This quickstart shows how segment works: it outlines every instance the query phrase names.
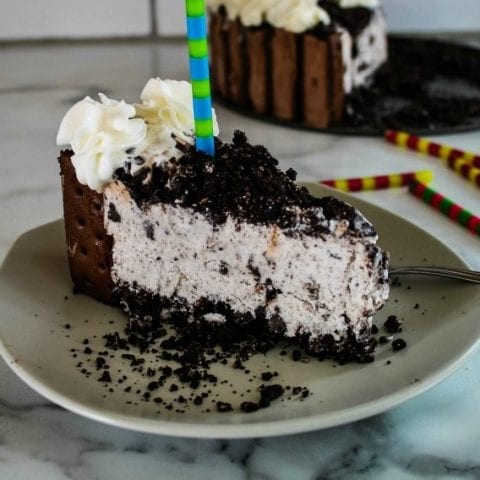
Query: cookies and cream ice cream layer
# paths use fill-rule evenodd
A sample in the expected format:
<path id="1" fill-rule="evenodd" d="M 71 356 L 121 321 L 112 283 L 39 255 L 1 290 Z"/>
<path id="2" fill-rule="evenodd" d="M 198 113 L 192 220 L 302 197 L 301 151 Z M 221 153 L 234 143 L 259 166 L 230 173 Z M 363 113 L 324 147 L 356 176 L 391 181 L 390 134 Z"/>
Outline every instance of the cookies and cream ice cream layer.
<path id="1" fill-rule="evenodd" d="M 350 326 L 356 336 L 369 333 L 371 318 L 388 297 L 387 272 L 382 251 L 375 246 L 376 236 L 354 237 L 349 230 L 347 221 L 324 220 L 325 227 L 330 233 L 318 237 L 307 235 L 289 236 L 275 225 L 257 225 L 237 220 L 229 216 L 223 225 L 214 225 L 203 215 L 193 210 L 172 205 L 154 204 L 142 209 L 138 206 L 122 183 L 114 182 L 105 189 L 105 221 L 107 232 L 114 238 L 112 276 L 115 283 L 126 284 L 139 291 L 181 300 L 193 305 L 205 298 L 214 303 L 225 302 L 236 312 L 254 315 L 258 308 L 264 308 L 267 320 L 277 317 L 283 321 L 286 336 L 293 337 L 299 334 L 311 334 L 311 342 L 316 337 L 329 334 L 339 341 Z M 110 219 L 108 214 L 109 208 L 119 214 Z M 223 317 L 216 316 L 212 321 L 225 321 Z M 365 226 L 366 221 L 359 216 L 358 222 Z M 322 218 L 323 212 L 319 209 L 315 214 Z"/>

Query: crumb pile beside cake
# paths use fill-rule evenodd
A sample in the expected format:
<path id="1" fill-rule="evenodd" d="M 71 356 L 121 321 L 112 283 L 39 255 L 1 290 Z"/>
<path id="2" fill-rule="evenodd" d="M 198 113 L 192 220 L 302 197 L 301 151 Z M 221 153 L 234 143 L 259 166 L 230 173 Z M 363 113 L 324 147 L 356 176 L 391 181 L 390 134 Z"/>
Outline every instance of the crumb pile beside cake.
<path id="1" fill-rule="evenodd" d="M 212 69 L 213 87 L 217 94 L 233 103 L 261 114 L 268 114 L 283 120 L 302 122 L 311 127 L 322 128 L 338 124 L 343 116 L 346 99 L 354 90 L 370 85 L 374 74 L 387 60 L 386 26 L 379 0 L 264 0 L 260 1 L 242 0 L 206 0 L 211 12 L 210 33 L 212 56 Z"/>
<path id="2" fill-rule="evenodd" d="M 60 156 L 69 262 L 73 281 L 78 289 L 107 303 L 121 306 L 131 316 L 130 328 L 144 332 L 177 318 L 205 326 L 233 323 L 247 329 L 263 329 L 271 333 L 272 340 L 286 339 L 302 346 L 310 353 L 343 361 L 370 361 L 376 346 L 371 334 L 372 315 L 382 307 L 388 296 L 388 255 L 376 245 L 377 235 L 372 225 L 354 208 L 332 197 L 316 198 L 295 183 L 295 171 L 279 171 L 278 163 L 263 146 L 251 146 L 242 132 L 235 132 L 232 144 L 216 140 L 216 154 L 213 159 L 194 149 L 190 85 L 186 82 L 165 81 L 151 79 L 142 93 L 143 104 L 133 106 L 101 96 L 101 103 L 87 98 L 72 107 L 63 120 L 57 140 L 60 145 L 71 145 L 72 150 L 64 150 Z"/>

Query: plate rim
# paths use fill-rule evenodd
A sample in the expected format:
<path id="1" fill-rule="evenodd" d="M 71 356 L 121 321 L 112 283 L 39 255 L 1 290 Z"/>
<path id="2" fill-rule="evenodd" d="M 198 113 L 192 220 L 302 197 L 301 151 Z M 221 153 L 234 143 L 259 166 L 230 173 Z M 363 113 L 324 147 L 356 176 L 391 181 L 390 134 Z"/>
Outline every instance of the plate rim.
<path id="1" fill-rule="evenodd" d="M 342 410 L 304 416 L 297 418 L 241 424 L 207 423 L 208 424 L 170 421 L 159 419 L 148 419 L 109 411 L 105 409 L 92 407 L 62 393 L 42 381 L 32 372 L 21 364 L 17 363 L 4 340 L 0 322 L 0 355 L 12 371 L 31 388 L 50 401 L 77 414 L 95 421 L 124 429 L 146 433 L 169 435 L 175 437 L 233 439 L 269 437 L 310 432 L 347 424 L 385 412 L 425 392 L 450 376 L 462 366 L 466 360 L 480 345 L 480 338 L 478 338 L 451 362 L 442 368 L 438 368 L 418 382 L 404 386 L 396 391 L 359 405 L 352 406 Z M 301 182 L 300 186 L 313 187 L 327 193 L 331 192 L 347 201 L 352 200 L 361 205 L 367 205 L 402 221 L 434 238 L 430 233 L 399 215 L 362 199 L 327 188 L 313 182 Z M 11 246 L 2 264 L 2 268 L 16 243 L 24 236 L 35 230 L 63 222 L 62 218 L 28 230 L 19 236 Z M 440 239 L 434 239 L 443 245 L 457 261 L 470 268 L 467 262 Z"/>

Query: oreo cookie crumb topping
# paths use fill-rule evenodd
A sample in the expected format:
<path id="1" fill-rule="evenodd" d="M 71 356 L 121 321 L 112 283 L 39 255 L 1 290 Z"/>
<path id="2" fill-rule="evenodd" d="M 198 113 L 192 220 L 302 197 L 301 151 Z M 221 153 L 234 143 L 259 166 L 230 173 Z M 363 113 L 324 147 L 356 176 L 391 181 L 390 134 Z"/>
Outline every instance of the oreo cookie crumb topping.
<path id="1" fill-rule="evenodd" d="M 233 409 L 231 404 L 227 402 L 218 401 L 216 404 L 217 411 L 223 413 L 232 411 Z"/>
<path id="2" fill-rule="evenodd" d="M 301 351 L 299 350 L 294 350 L 292 353 L 292 360 L 296 362 L 300 360 L 302 355 Z"/>
<path id="3" fill-rule="evenodd" d="M 297 173 L 294 169 L 290 168 L 289 167 L 285 173 L 288 178 L 293 181 L 296 181 L 297 175 Z"/>
<path id="4" fill-rule="evenodd" d="M 278 384 L 273 385 L 261 385 L 260 390 L 261 397 L 259 403 L 259 408 L 265 408 L 270 406 L 271 402 L 282 396 L 284 392 L 284 388 Z"/>
<path id="5" fill-rule="evenodd" d="M 396 339 L 391 344 L 394 351 L 399 351 L 405 349 L 407 346 L 407 344 L 405 340 L 401 339 Z"/>
<path id="6" fill-rule="evenodd" d="M 265 381 L 270 381 L 274 376 L 274 374 L 270 372 L 263 372 L 261 375 L 262 380 Z"/>
<path id="7" fill-rule="evenodd" d="M 146 236 L 151 240 L 155 240 L 154 235 L 154 227 L 152 223 L 148 221 L 145 221 L 144 224 L 144 228 Z"/>
<path id="8" fill-rule="evenodd" d="M 110 383 L 112 380 L 109 372 L 105 370 L 102 374 L 100 378 L 98 380 L 99 382 L 103 382 Z"/>
<path id="9" fill-rule="evenodd" d="M 104 366 L 106 362 L 105 358 L 101 357 L 97 357 L 96 360 L 96 366 L 97 370 L 99 370 L 104 367 Z"/>
<path id="10" fill-rule="evenodd" d="M 384 327 L 387 332 L 392 334 L 400 332 L 402 323 L 401 320 L 399 320 L 397 316 L 393 315 L 387 317 L 387 319 L 384 323 Z"/>
<path id="11" fill-rule="evenodd" d="M 375 235 L 373 227 L 363 219 L 354 208 L 332 197 L 316 198 L 293 181 L 294 172 L 283 173 L 278 167 L 278 163 L 263 146 L 249 144 L 244 133 L 236 130 L 231 144 L 216 139 L 216 154 L 214 158 L 196 150 L 192 145 L 182 145 L 183 157 L 152 167 L 150 181 L 144 182 L 150 171 L 146 166 L 133 175 L 124 169 L 117 169 L 115 178 L 125 184 L 134 200 L 141 209 L 153 204 L 163 203 L 191 209 L 204 215 L 215 225 L 224 224 L 229 216 L 239 222 L 247 222 L 258 225 L 276 225 L 288 235 L 303 235 L 320 236 L 330 232 L 329 220 L 348 221 L 350 233 L 361 237 Z M 116 217 L 109 206 L 109 217 L 113 222 Z"/>
<path id="12" fill-rule="evenodd" d="M 260 408 L 259 407 L 258 403 L 253 402 L 249 401 L 246 401 L 241 403 L 240 408 L 243 412 L 248 413 L 252 413 L 258 410 Z"/>
<path id="13" fill-rule="evenodd" d="M 222 261 L 220 264 L 220 266 L 219 270 L 222 275 L 227 275 L 229 273 L 229 269 L 227 264 L 226 263 Z"/>
<path id="14" fill-rule="evenodd" d="M 367 88 L 356 89 L 347 96 L 341 127 L 354 128 L 361 132 L 364 127 L 368 131 L 383 131 L 388 128 L 412 131 L 431 131 L 478 125 L 480 121 L 480 95 L 478 86 L 480 85 L 480 57 L 478 49 L 432 40 L 389 37 L 389 61 L 377 72 L 371 85 Z M 438 82 L 443 82 L 443 87 L 436 86 Z"/>
<path id="15" fill-rule="evenodd" d="M 362 7 L 357 7 L 345 8 L 340 6 L 337 1 L 328 0 L 324 0 L 321 5 L 328 13 L 332 20 L 331 24 L 326 26 L 320 23 L 316 30 L 319 33 L 332 30 L 335 23 L 338 23 L 350 33 L 354 39 L 369 25 L 373 15 L 373 9 Z"/>
<path id="16" fill-rule="evenodd" d="M 118 223 L 121 222 L 121 217 L 116 208 L 114 204 L 110 202 L 109 204 L 107 216 L 110 221 Z"/>

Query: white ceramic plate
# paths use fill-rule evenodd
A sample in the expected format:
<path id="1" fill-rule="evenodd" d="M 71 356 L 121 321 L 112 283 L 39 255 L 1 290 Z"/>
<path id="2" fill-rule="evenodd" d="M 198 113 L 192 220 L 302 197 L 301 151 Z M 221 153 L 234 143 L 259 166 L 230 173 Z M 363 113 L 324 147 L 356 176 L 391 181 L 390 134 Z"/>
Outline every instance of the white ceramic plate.
<path id="1" fill-rule="evenodd" d="M 278 371 L 286 384 L 307 386 L 313 394 L 305 400 L 275 401 L 271 407 L 252 414 L 205 412 L 205 407 L 191 407 L 183 414 L 162 411 L 152 402 L 138 401 L 138 397 L 117 387 L 112 394 L 103 384 L 96 381 L 97 372 L 88 365 L 94 378 L 84 378 L 75 364 L 84 357 L 73 359 L 70 348 L 83 348 L 82 339 L 96 336 L 91 349 L 102 349 L 101 335 L 122 329 L 127 319 L 121 312 L 81 295 L 72 296 L 65 252 L 63 222 L 57 221 L 27 232 L 14 244 L 0 271 L 0 353 L 16 374 L 37 391 L 52 401 L 74 412 L 99 421 L 134 430 L 180 436 L 230 438 L 271 436 L 316 430 L 358 420 L 384 411 L 426 390 L 452 373 L 475 347 L 480 335 L 480 289 L 476 286 L 428 278 L 402 279 L 402 286 L 393 288 L 390 301 L 375 320 L 381 326 L 389 314 L 404 318 L 402 337 L 409 343 L 407 349 L 395 353 L 388 346 L 379 348 L 375 363 L 337 366 L 330 362 L 296 363 L 272 350 L 265 359 L 258 355 L 251 360 L 253 369 L 261 370 L 266 364 Z M 467 266 L 458 256 L 435 238 L 402 219 L 357 199 L 347 198 L 371 219 L 379 231 L 382 246 L 390 250 L 394 264 L 438 264 L 456 267 Z M 221 366 L 238 391 L 254 388 L 242 371 Z M 112 374 L 123 367 L 122 359 L 109 360 Z M 310 184 L 313 194 L 325 195 L 326 189 Z M 222 399 L 231 394 L 227 387 L 222 387 Z M 138 385 L 144 387 L 149 380 L 138 377 Z M 171 394 L 162 390 L 160 394 L 164 398 Z M 232 396 L 231 401 L 238 405 L 238 397 Z M 73 326 L 69 331 L 64 328 L 67 323 Z"/>

